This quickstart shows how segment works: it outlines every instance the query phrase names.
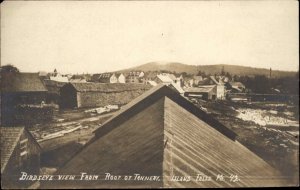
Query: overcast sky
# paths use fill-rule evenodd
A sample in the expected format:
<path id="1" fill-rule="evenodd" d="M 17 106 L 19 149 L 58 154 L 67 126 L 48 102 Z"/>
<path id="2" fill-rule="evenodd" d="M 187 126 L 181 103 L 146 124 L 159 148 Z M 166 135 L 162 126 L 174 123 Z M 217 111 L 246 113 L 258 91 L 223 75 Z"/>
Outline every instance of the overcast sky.
<path id="1" fill-rule="evenodd" d="M 154 61 L 169 61 L 195 65 L 222 64 L 228 64 L 267 68 L 294 71 L 299 69 L 299 61 L 298 1 L 292 1 L 243 1 L 229 1 L 221 2 L 195 1 L 185 2 L 181 1 L 141 2 L 127 1 L 123 2 L 91 1 L 86 2 L 78 1 L 47 1 L 43 2 L 35 1 L 7 1 L 1 4 L 1 65 L 12 64 L 25 72 L 51 71 L 55 68 L 62 73 L 93 73 L 118 70 Z"/>

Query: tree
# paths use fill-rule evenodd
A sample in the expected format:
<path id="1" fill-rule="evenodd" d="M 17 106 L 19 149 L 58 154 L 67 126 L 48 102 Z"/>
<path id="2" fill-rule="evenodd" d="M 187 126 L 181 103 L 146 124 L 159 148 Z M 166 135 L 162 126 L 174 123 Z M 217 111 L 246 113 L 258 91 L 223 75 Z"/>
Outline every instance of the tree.
<path id="1" fill-rule="evenodd" d="M 1 75 L 0 79 L 1 89 L 4 89 L 12 85 L 12 82 L 16 74 L 19 73 L 19 69 L 14 66 L 10 64 L 2 66 L 0 68 L 0 77 Z"/>
<path id="2" fill-rule="evenodd" d="M 2 66 L 1 65 L 0 70 L 1 74 L 6 73 L 19 73 L 19 69 L 14 66 L 10 64 Z"/>

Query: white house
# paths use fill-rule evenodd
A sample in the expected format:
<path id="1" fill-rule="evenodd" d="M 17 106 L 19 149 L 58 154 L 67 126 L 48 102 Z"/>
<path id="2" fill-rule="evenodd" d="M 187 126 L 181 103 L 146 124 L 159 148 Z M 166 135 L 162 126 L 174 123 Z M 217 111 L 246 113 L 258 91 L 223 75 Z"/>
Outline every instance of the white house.
<path id="1" fill-rule="evenodd" d="M 126 81 L 126 80 L 125 76 L 121 73 L 120 74 L 116 74 L 116 76 L 119 84 L 120 83 L 125 83 Z"/>

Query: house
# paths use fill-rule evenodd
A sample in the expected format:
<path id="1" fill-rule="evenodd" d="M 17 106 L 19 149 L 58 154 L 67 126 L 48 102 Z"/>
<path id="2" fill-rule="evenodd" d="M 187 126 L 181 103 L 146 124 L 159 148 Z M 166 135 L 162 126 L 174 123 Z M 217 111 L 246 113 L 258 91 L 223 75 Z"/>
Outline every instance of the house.
<path id="1" fill-rule="evenodd" d="M 229 83 L 232 88 L 233 89 L 238 92 L 244 92 L 246 88 L 245 89 L 245 85 L 240 82 L 229 82 Z"/>
<path id="2" fill-rule="evenodd" d="M 69 81 L 68 77 L 64 77 L 60 75 L 56 75 L 58 76 L 50 76 L 50 80 L 60 82 L 69 82 Z"/>
<path id="3" fill-rule="evenodd" d="M 124 75 L 121 73 L 120 73 L 116 74 L 116 76 L 119 84 L 120 83 L 126 83 L 126 79 Z"/>
<path id="4" fill-rule="evenodd" d="M 41 105 L 42 102 L 46 102 L 47 90 L 39 77 L 38 73 L 16 73 L 9 76 L 3 75 L 1 80 L 1 103 L 2 101 L 1 110 L 1 123 L 5 125 L 14 125 L 17 120 L 16 115 L 17 109 L 16 107 L 20 105 Z M 26 114 L 30 114 L 27 111 Z M 34 115 L 31 116 L 34 117 Z"/>
<path id="5" fill-rule="evenodd" d="M 60 89 L 61 103 L 61 108 L 73 108 L 92 107 L 96 107 L 110 105 L 121 105 L 126 104 L 149 89 L 151 88 L 151 86 L 142 84 L 114 83 L 113 84 L 109 83 L 69 83 L 65 85 Z"/>
<path id="6" fill-rule="evenodd" d="M 178 81 L 176 84 L 176 82 L 172 82 L 169 86 L 170 87 L 174 90 L 176 91 L 180 94 L 184 95 L 185 92 Z"/>
<path id="7" fill-rule="evenodd" d="M 150 86 L 157 86 L 157 83 L 155 81 L 149 80 L 145 83 L 152 85 Z"/>
<path id="8" fill-rule="evenodd" d="M 69 79 L 69 82 L 74 83 L 85 83 L 88 81 L 85 79 L 71 79 L 73 78 Z"/>
<path id="9" fill-rule="evenodd" d="M 198 87 L 209 85 L 217 85 L 217 93 L 216 98 L 221 100 L 225 99 L 226 95 L 225 94 L 226 90 L 225 92 L 225 83 L 223 81 L 224 78 L 223 77 L 211 76 L 209 78 L 205 79 L 202 80 L 204 81 L 199 81 L 199 83 Z"/>
<path id="10" fill-rule="evenodd" d="M 184 96 L 191 97 L 197 97 L 206 100 L 214 100 L 216 99 L 217 91 L 217 85 L 205 85 L 207 86 L 192 87 L 186 88 L 185 91 Z"/>
<path id="11" fill-rule="evenodd" d="M 78 75 L 73 75 L 69 80 L 69 82 L 76 83 L 83 83 L 87 82 L 90 78 L 89 79 L 89 75 L 82 75 L 76 74 Z"/>
<path id="12" fill-rule="evenodd" d="M 57 171 L 56 175 L 77 174 L 83 172 L 90 174 L 101 174 L 98 180 L 76 180 L 76 188 L 171 188 L 220 187 L 254 187 L 283 186 L 285 182 L 278 172 L 267 163 L 236 140 L 237 135 L 217 120 L 198 108 L 176 92 L 165 85 L 158 85 L 132 101 L 117 112 L 99 128 L 94 131 L 95 136 L 75 155 Z M 74 181 L 61 180 L 54 183 L 45 181 L 41 188 L 74 188 Z M 227 179 L 224 181 L 215 181 L 218 173 Z M 239 176 L 236 182 L 229 182 L 229 177 L 233 175 Z M 110 175 L 121 176 L 118 180 L 103 180 L 107 178 L 114 178 Z M 132 175 L 132 180 L 122 180 L 126 176 Z M 153 180 L 133 180 L 146 177 Z M 183 180 L 184 175 L 187 179 Z"/>
<path id="13" fill-rule="evenodd" d="M 24 127 L 0 127 L 1 135 L 1 188 L 10 189 L 15 189 L 26 188 L 26 186 L 31 185 L 32 181 L 20 181 L 19 179 L 21 176 L 21 172 L 25 172 L 32 175 L 40 175 L 40 158 L 41 148 L 28 130 Z"/>
<path id="14" fill-rule="evenodd" d="M 164 73 L 162 74 L 158 74 L 154 80 L 157 84 L 162 84 L 160 83 L 167 85 L 172 84 L 170 83 L 174 82 L 169 76 L 169 75 Z"/>
<path id="15" fill-rule="evenodd" d="M 174 74 L 168 73 L 166 73 L 167 76 L 171 79 L 172 79 L 173 83 L 174 82 L 178 79 L 177 78 Z M 163 74 L 164 74 L 164 73 L 163 72 Z"/>
<path id="16" fill-rule="evenodd" d="M 154 81 L 153 82 L 149 82 L 151 83 L 155 82 L 157 84 L 154 80 L 155 80 L 156 76 L 157 76 L 158 72 L 152 72 L 150 71 L 145 73 L 143 78 L 142 79 L 143 83 L 147 84 L 149 80 L 150 81 Z"/>
<path id="17" fill-rule="evenodd" d="M 218 84 L 217 87 L 217 99 L 224 100 L 225 98 L 225 88 L 224 84 Z"/>
<path id="18" fill-rule="evenodd" d="M 144 77 L 145 73 L 142 71 L 129 71 L 131 72 L 127 73 L 126 78 L 126 83 L 143 83 L 144 81 Z"/>
<path id="19" fill-rule="evenodd" d="M 117 76 L 113 73 L 102 73 L 99 78 L 99 82 L 102 83 L 117 83 L 118 81 L 118 80 Z"/>
<path id="20" fill-rule="evenodd" d="M 47 72 L 43 71 L 39 71 L 38 73 L 39 77 L 41 80 L 45 80 L 48 79 L 49 81 L 50 77 Z"/>
<path id="21" fill-rule="evenodd" d="M 179 84 L 182 88 L 184 85 L 184 80 L 182 75 L 180 75 L 180 76 L 176 78 L 175 83 Z"/>
<path id="22" fill-rule="evenodd" d="M 91 78 L 91 82 L 99 82 L 99 77 L 100 79 L 101 74 L 93 74 Z"/>
<path id="23" fill-rule="evenodd" d="M 193 86 L 198 86 L 199 84 L 199 82 L 203 81 L 203 77 L 201 76 L 195 75 L 197 76 L 193 76 Z"/>
<path id="24" fill-rule="evenodd" d="M 50 80 L 43 80 L 43 83 L 47 90 L 48 91 L 46 99 L 46 102 L 57 104 L 59 103 L 60 97 L 59 99 L 60 95 L 60 88 L 66 84 L 68 83 L 64 82 L 61 82 Z"/>

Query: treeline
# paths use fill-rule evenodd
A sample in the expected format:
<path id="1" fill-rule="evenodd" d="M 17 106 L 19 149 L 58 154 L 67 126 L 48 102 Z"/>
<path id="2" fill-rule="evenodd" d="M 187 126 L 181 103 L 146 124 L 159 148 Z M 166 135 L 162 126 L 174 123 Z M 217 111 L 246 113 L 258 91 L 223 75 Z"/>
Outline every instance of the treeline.
<path id="1" fill-rule="evenodd" d="M 255 93 L 270 93 L 274 94 L 275 93 L 284 94 L 299 95 L 299 71 L 295 76 L 278 78 L 269 78 L 264 75 L 257 75 L 253 77 L 244 76 L 236 77 L 236 81 L 242 82 L 249 91 Z"/>

